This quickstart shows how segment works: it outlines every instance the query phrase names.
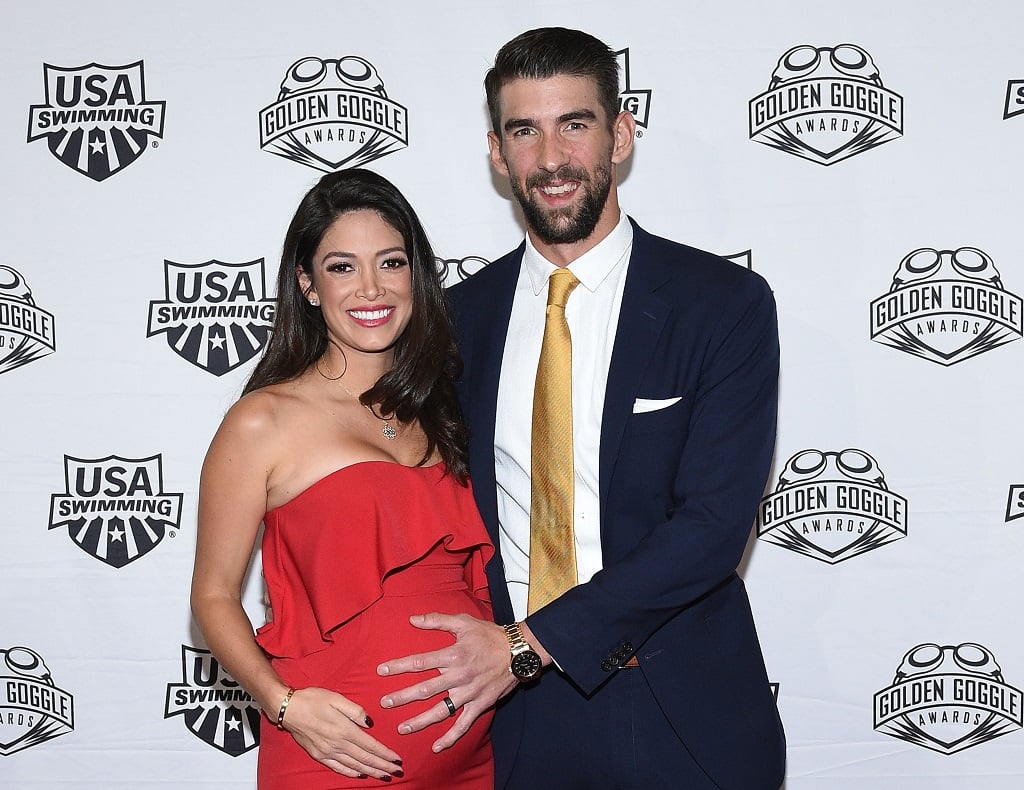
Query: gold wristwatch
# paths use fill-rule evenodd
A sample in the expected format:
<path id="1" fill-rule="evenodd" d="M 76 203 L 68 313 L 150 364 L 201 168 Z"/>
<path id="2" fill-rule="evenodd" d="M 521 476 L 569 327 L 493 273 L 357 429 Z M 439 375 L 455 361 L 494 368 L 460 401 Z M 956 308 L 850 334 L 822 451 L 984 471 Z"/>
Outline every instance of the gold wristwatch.
<path id="1" fill-rule="evenodd" d="M 514 623 L 503 626 L 510 644 L 511 654 L 510 671 L 519 682 L 526 682 L 536 678 L 540 673 L 542 666 L 542 661 L 539 655 L 525 640 L 518 623 Z"/>

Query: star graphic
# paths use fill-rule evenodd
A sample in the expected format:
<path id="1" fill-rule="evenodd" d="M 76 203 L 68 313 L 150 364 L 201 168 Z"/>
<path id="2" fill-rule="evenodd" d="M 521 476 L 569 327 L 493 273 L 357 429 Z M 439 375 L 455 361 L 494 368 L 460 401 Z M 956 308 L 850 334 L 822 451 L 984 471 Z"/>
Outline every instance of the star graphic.
<path id="1" fill-rule="evenodd" d="M 213 348 L 223 349 L 227 337 L 220 335 L 213 335 L 212 333 L 209 339 L 211 349 Z"/>
<path id="2" fill-rule="evenodd" d="M 98 136 L 93 138 L 89 145 L 92 154 L 99 154 L 103 153 L 106 143 Z"/>
<path id="3" fill-rule="evenodd" d="M 229 731 L 240 731 L 241 720 L 236 718 L 231 717 L 230 714 L 226 718 L 225 723 Z"/>
<path id="4" fill-rule="evenodd" d="M 108 536 L 110 542 L 123 542 L 125 533 L 124 524 L 123 520 L 117 517 L 110 519 L 110 526 Z"/>

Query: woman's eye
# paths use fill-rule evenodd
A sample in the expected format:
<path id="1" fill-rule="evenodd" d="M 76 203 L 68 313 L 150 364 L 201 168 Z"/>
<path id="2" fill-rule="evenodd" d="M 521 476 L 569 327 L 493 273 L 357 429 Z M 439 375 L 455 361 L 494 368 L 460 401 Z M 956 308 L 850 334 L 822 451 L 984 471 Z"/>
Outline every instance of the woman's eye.
<path id="1" fill-rule="evenodd" d="M 388 258 L 382 264 L 383 268 L 394 269 L 407 265 L 407 261 L 403 258 Z"/>

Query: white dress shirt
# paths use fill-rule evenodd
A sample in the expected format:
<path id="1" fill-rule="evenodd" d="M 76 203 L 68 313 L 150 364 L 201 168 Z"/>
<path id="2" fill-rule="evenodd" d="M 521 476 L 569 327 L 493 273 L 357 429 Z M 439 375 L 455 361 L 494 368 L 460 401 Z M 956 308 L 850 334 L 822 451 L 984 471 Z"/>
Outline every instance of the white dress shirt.
<path id="1" fill-rule="evenodd" d="M 581 282 L 567 300 L 566 317 L 572 339 L 572 388 L 574 467 L 574 526 L 578 581 L 583 584 L 602 568 L 599 514 L 599 449 L 606 384 L 633 238 L 633 227 L 623 212 L 615 229 L 596 246 L 567 266 Z M 527 237 L 524 257 L 516 287 L 501 368 L 497 404 L 495 439 L 495 470 L 497 486 L 500 549 L 516 620 L 526 618 L 529 577 L 531 479 L 531 445 L 533 394 L 544 329 L 549 275 L 558 268 L 541 255 Z"/>

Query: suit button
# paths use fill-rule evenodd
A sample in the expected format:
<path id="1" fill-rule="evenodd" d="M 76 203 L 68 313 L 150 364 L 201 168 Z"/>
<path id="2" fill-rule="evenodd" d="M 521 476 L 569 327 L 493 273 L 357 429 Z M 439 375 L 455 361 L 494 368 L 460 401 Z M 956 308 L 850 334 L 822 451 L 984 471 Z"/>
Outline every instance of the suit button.
<path id="1" fill-rule="evenodd" d="M 627 654 L 632 653 L 634 648 L 630 642 L 625 642 L 622 647 L 623 655 Z"/>
<path id="2" fill-rule="evenodd" d="M 610 671 L 614 666 L 612 662 L 607 659 L 603 659 L 601 663 L 601 669 L 606 672 Z"/>

